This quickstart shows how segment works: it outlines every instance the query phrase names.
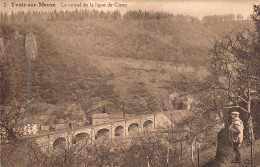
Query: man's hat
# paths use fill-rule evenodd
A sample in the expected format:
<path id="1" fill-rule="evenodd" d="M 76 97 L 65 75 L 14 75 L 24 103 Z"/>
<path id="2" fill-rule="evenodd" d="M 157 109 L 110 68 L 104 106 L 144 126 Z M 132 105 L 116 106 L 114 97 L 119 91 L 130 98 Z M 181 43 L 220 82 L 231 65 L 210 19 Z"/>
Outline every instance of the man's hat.
<path id="1" fill-rule="evenodd" d="M 235 111 L 230 114 L 234 115 L 239 115 L 240 113 Z"/>

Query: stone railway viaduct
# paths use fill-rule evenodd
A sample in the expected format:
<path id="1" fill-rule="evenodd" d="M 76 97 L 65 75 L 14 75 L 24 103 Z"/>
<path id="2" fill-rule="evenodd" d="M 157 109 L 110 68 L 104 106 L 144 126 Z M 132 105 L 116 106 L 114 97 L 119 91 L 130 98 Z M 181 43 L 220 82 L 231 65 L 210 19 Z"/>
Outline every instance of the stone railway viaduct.
<path id="1" fill-rule="evenodd" d="M 81 127 L 79 127 L 72 129 L 68 129 L 60 130 L 52 132 L 45 134 L 41 134 L 32 136 L 31 139 L 35 139 L 35 142 L 43 149 L 54 149 L 58 146 L 62 144 L 68 146 L 79 143 L 84 142 L 90 142 L 98 139 L 102 137 L 107 137 L 105 138 L 112 139 L 119 138 L 125 136 L 130 136 L 139 132 L 147 130 L 154 130 L 155 128 L 162 127 L 170 123 L 170 119 L 162 113 L 153 114 L 145 115 L 124 119 L 119 119 L 115 121 L 97 125 L 93 125 Z"/>

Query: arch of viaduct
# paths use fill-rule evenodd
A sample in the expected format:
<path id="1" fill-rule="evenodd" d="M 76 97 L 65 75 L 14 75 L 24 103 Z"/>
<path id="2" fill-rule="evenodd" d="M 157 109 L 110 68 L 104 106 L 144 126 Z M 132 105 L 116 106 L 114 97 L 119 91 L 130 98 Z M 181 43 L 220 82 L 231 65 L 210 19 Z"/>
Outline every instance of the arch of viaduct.
<path id="1" fill-rule="evenodd" d="M 162 127 L 170 123 L 170 120 L 162 113 L 157 114 L 153 114 L 140 116 L 131 118 L 123 119 L 98 125 L 80 127 L 73 129 L 68 129 L 57 131 L 52 132 L 47 134 L 36 136 L 34 138 L 36 142 L 41 148 L 52 149 L 57 145 L 61 143 L 65 144 L 67 146 L 81 142 L 87 142 L 97 140 L 100 136 L 105 137 L 109 139 L 112 139 L 120 137 L 133 135 L 133 134 L 147 130 L 152 130 L 158 127 Z"/>

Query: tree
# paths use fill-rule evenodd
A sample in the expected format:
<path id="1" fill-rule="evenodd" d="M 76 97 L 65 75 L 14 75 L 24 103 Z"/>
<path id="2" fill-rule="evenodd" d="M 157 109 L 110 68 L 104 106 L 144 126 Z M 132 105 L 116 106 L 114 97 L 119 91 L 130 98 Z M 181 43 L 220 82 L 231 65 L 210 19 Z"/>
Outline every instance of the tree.
<path id="1" fill-rule="evenodd" d="M 255 93 L 256 93 L 259 80 L 258 74 L 259 64 L 260 63 L 259 54 L 257 43 L 257 38 L 256 33 L 252 31 L 248 28 L 245 28 L 240 31 L 236 32 L 232 32 L 225 35 L 220 39 L 215 41 L 213 48 L 211 51 L 212 55 L 211 64 L 211 84 L 217 96 L 221 96 L 222 99 L 225 99 L 222 104 L 223 109 L 235 109 L 246 113 L 247 115 L 246 123 L 248 127 L 247 136 L 253 140 L 254 140 L 253 129 L 253 123 L 251 114 L 252 102 Z"/>
<path id="2" fill-rule="evenodd" d="M 252 16 L 252 18 L 255 24 L 256 34 L 257 32 L 258 42 L 260 39 L 260 5 L 254 5 L 253 8 L 254 8 L 254 12 Z"/>
<path id="3" fill-rule="evenodd" d="M 259 94 L 259 83 L 260 79 L 259 75 L 260 51 L 259 43 L 260 25 L 260 7 L 255 5 L 255 13 L 253 17 L 255 21 L 255 29 L 247 27 L 229 32 L 214 40 L 212 48 L 210 52 L 212 56 L 209 62 L 210 75 L 206 79 L 205 83 L 198 83 L 187 86 L 188 93 L 196 94 L 200 103 L 198 107 L 206 112 L 212 112 L 216 115 L 216 119 L 219 119 L 224 124 L 224 128 L 218 133 L 218 143 L 216 157 L 214 163 L 214 165 L 221 163 L 225 161 L 229 161 L 232 156 L 233 150 L 228 128 L 230 124 L 230 111 L 237 110 L 241 113 L 245 126 L 245 137 L 252 143 L 254 139 L 252 111 L 252 106 L 254 98 Z"/>
<path id="4" fill-rule="evenodd" d="M 122 162 L 120 166 L 128 167 L 141 166 L 147 167 L 148 166 L 157 167 L 166 166 L 167 160 L 166 155 L 167 157 L 167 148 L 162 139 L 159 133 L 155 133 L 151 131 L 146 131 L 145 133 L 139 134 L 132 138 L 127 148 L 124 149 L 122 153 L 121 162 Z"/>
<path id="5" fill-rule="evenodd" d="M 12 45 L 12 41 L 14 30 L 12 26 L 6 25 L 4 24 L 0 26 L 0 37 L 2 37 L 1 45 L 0 64 L 0 126 L 1 130 L 0 132 L 1 138 L 1 142 L 4 143 L 12 141 L 17 141 L 20 135 L 18 127 L 21 126 L 22 120 L 21 122 L 24 112 L 25 111 L 21 111 L 23 106 L 21 102 L 14 100 L 18 94 L 21 96 L 20 87 L 14 84 L 15 83 L 19 82 L 20 77 L 14 77 L 14 74 L 16 74 L 19 72 L 15 72 L 14 68 L 14 63 L 18 59 L 16 59 L 10 54 L 9 56 L 7 53 Z M 12 47 L 13 53 L 20 49 L 13 49 Z M 15 91 L 11 90 L 15 88 Z"/>

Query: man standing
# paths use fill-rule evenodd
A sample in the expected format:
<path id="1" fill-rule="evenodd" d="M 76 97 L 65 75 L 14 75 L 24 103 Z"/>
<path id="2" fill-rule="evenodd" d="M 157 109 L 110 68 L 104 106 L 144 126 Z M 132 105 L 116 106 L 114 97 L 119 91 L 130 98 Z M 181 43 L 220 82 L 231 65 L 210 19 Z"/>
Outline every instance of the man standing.
<path id="1" fill-rule="evenodd" d="M 241 158 L 240 147 L 243 140 L 243 132 L 244 126 L 243 128 L 243 123 L 240 119 L 239 116 L 239 112 L 235 112 L 237 111 L 231 113 L 232 121 L 232 123 L 229 128 L 231 132 L 231 138 L 233 143 L 233 147 L 235 154 L 235 163 L 239 163 L 241 162 Z"/>

